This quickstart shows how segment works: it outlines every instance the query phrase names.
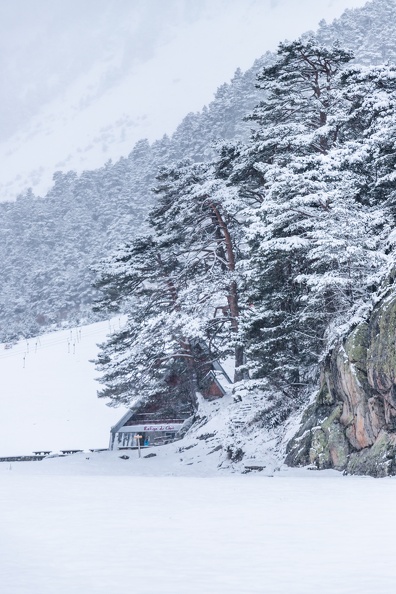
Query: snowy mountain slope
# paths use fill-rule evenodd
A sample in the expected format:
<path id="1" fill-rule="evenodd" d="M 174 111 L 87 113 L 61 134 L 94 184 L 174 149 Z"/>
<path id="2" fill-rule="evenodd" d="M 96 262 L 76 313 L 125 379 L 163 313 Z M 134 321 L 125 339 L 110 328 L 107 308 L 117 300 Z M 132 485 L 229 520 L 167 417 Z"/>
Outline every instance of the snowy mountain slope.
<path id="1" fill-rule="evenodd" d="M 3 116 L 0 155 L 2 166 L 0 177 L 0 200 L 14 199 L 18 193 L 32 187 L 35 193 L 42 195 L 49 189 L 54 171 L 74 169 L 79 172 L 101 166 L 107 161 L 128 154 L 135 142 L 144 136 L 152 140 L 173 132 L 186 112 L 198 110 L 211 99 L 214 89 L 231 76 L 237 67 L 247 68 L 257 56 L 275 48 L 280 39 L 295 37 L 307 29 L 316 27 L 320 18 L 333 19 L 345 9 L 362 6 L 365 0 L 303 0 L 297 3 L 293 0 L 264 1 L 218 0 L 201 0 L 192 7 L 186 0 L 106 3 L 87 0 L 83 3 L 71 2 L 66 6 L 41 0 L 39 10 L 33 12 L 26 1 L 12 9 L 3 6 L 0 30 L 5 33 L 1 45 L 4 61 L 0 74 L 6 82 L 0 96 Z"/>
<path id="2" fill-rule="evenodd" d="M 98 374 L 90 361 L 97 356 L 97 344 L 103 341 L 108 333 L 122 323 L 121 317 L 113 320 L 55 332 L 26 340 L 13 345 L 0 345 L 0 456 L 30 455 L 33 451 L 46 450 L 106 448 L 108 444 L 109 430 L 124 414 L 125 408 L 109 408 L 104 400 L 97 399 Z M 220 400 L 209 402 L 201 399 L 199 419 L 183 441 L 155 449 L 158 459 L 140 470 L 145 474 L 171 473 L 185 475 L 216 473 L 219 468 L 223 471 L 243 471 L 247 464 L 265 464 L 266 474 L 272 474 L 275 468 L 280 466 L 283 455 L 282 440 L 276 431 L 254 431 L 254 423 L 249 429 L 249 419 L 259 412 L 264 405 L 263 401 L 251 402 L 248 398 L 237 404 L 229 394 Z M 92 457 L 89 468 L 81 457 L 88 472 L 112 472 L 111 467 L 116 463 L 115 474 L 121 468 L 116 454 L 101 454 L 101 458 Z M 74 472 L 72 463 L 68 462 L 58 468 L 61 473 Z M 241 446 L 244 450 L 243 463 L 235 454 Z M 51 467 L 48 472 L 57 472 L 56 467 Z M 44 471 L 48 466 L 39 466 Z"/>
<path id="3" fill-rule="evenodd" d="M 199 160 L 213 158 L 213 141 L 220 139 L 247 139 L 251 124 L 242 120 L 260 100 L 261 96 L 255 85 L 257 72 L 274 57 L 267 53 L 244 73 L 239 69 L 229 84 L 225 83 L 219 87 L 212 102 L 200 112 L 187 114 L 171 137 L 164 137 L 151 144 L 147 141 L 138 142 L 128 156 L 95 170 L 88 170 L 78 177 L 76 172 L 54 174 L 54 183 L 44 201 L 28 192 L 15 202 L 0 203 L 0 257 L 3 273 L 0 289 L 0 340 L 7 340 L 11 337 L 37 335 L 53 324 L 66 320 L 72 325 L 91 322 L 101 319 L 92 315 L 91 307 L 94 298 L 92 266 L 109 253 L 120 243 L 131 239 L 142 230 L 142 223 L 154 199 L 151 192 L 156 174 L 161 166 L 186 157 Z M 110 127 L 106 128 L 103 123 L 114 116 L 110 102 L 101 109 L 96 108 L 111 95 L 129 105 L 133 96 L 140 97 L 144 84 L 133 95 L 125 86 L 124 93 L 115 93 L 126 82 L 124 68 L 140 69 L 144 75 L 145 67 L 126 57 L 117 61 L 128 66 L 114 70 L 111 89 L 108 69 L 116 64 L 114 44 L 109 46 L 113 52 L 106 62 L 96 61 L 97 76 L 103 78 L 102 83 L 90 79 L 84 57 L 77 77 L 62 71 L 58 76 L 67 78 L 69 89 L 78 82 L 80 89 L 76 96 L 84 92 L 84 85 L 92 82 L 91 96 L 82 107 L 68 110 L 78 121 L 78 131 L 65 117 L 62 143 L 78 137 L 79 131 L 90 125 L 89 115 L 95 113 L 96 122 L 103 128 L 97 146 L 104 144 L 118 146 Z M 387 18 L 388 27 L 384 27 L 382 15 L 383 5 L 387 0 L 374 3 L 372 11 L 348 10 L 342 18 L 329 27 L 322 23 L 319 33 L 321 40 L 341 35 L 343 42 L 356 48 L 367 47 L 364 43 L 368 20 L 371 24 L 372 60 L 382 56 L 388 38 L 392 38 L 394 17 Z M 161 101 L 157 101 L 158 93 L 152 94 L 151 99 L 161 109 L 167 104 L 162 101 L 167 73 L 173 64 L 168 49 L 172 40 L 164 38 L 162 49 L 165 56 L 160 74 L 146 77 L 149 85 L 161 79 Z M 44 144 L 31 153 L 29 141 L 23 142 L 26 164 L 34 154 L 39 168 L 45 153 Z M 64 105 L 53 88 L 43 108 L 57 101 L 65 107 L 74 105 L 73 92 Z M 51 122 L 44 119 L 37 124 L 36 140 L 41 142 L 44 127 L 51 136 Z M 206 73 L 194 78 L 194 94 L 196 85 L 204 92 L 211 69 Z M 246 23 L 254 17 L 255 3 L 244 4 Z M 285 0 L 268 13 L 274 18 L 290 4 Z M 3 164 L 15 158 L 15 172 L 20 171 L 19 154 L 4 156 Z M 48 163 L 57 156 L 57 141 L 53 135 Z M 80 152 L 70 152 L 73 159 L 84 159 L 85 151 L 95 150 L 93 144 Z M 93 49 L 102 57 L 95 41 L 88 37 Z M 212 46 L 205 41 L 200 51 L 204 54 Z M 287 14 L 295 16 L 294 22 L 299 23 L 292 4 Z M 148 52 L 145 59 L 155 64 L 153 52 Z M 188 69 L 187 50 L 183 54 L 188 75 L 192 75 Z M 245 59 L 244 48 L 239 48 L 241 60 Z M 254 43 L 261 43 L 262 35 L 256 35 Z M 304 3 L 310 16 L 317 13 L 308 11 L 309 0 Z M 127 126 L 129 119 L 123 118 L 120 125 Z M 230 15 L 239 7 L 236 0 Z M 243 38 L 237 35 L 233 47 Z M 121 30 L 119 44 L 126 35 Z M 278 28 L 274 27 L 272 34 L 278 36 Z M 217 10 L 222 3 L 209 6 Z M 214 70 L 221 69 L 219 59 Z M 13 169 L 1 169 L 4 175 Z M 182 34 L 182 27 L 177 27 L 177 34 Z M 194 77 L 200 70 L 194 67 Z M 107 28 L 98 29 L 103 35 Z M 52 176 L 52 165 L 47 171 Z M 207 64 L 212 61 L 208 53 Z M 79 41 L 77 34 L 75 52 Z M 208 17 L 207 25 L 213 22 Z M 56 45 L 54 52 L 61 50 Z"/>
<path id="4" fill-rule="evenodd" d="M 110 427 L 124 414 L 125 409 L 111 409 L 95 395 L 98 385 L 94 378 L 98 375 L 90 362 L 97 354 L 97 343 L 102 342 L 114 323 L 120 323 L 117 319 L 112 322 L 104 322 L 49 334 L 18 343 L 11 348 L 0 347 L 0 456 L 28 455 L 35 450 L 83 449 L 107 447 Z"/>

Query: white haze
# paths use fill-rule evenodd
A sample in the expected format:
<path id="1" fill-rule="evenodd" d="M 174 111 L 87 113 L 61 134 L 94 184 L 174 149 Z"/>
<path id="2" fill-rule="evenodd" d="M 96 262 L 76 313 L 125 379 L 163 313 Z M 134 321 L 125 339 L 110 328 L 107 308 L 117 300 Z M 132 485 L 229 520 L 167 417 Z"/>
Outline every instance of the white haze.
<path id="1" fill-rule="evenodd" d="M 0 200 L 15 199 L 16 195 L 31 186 L 36 194 L 43 194 L 49 188 L 54 170 L 91 169 L 128 154 L 137 140 L 146 137 L 152 141 L 166 133 L 170 135 L 187 112 L 199 110 L 211 100 L 217 87 L 231 78 L 236 68 L 246 69 L 265 51 L 275 49 L 278 42 L 286 38 L 292 39 L 307 30 L 316 28 L 321 17 L 331 21 L 346 9 L 364 6 L 365 0 L 70 0 L 15 0 L 11 3 L 3 0 L 0 5 L 0 155 L 2 166 L 0 173 Z"/>

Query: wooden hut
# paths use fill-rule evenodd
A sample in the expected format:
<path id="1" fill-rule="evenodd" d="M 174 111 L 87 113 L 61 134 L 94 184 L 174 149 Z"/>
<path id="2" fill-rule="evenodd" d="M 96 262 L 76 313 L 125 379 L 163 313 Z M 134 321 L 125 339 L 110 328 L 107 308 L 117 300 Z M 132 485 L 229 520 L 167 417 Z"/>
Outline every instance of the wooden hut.
<path id="1" fill-rule="evenodd" d="M 192 405 L 187 401 L 182 399 L 178 404 L 170 404 L 166 392 L 158 394 L 153 401 L 135 406 L 124 415 L 117 424 L 111 428 L 109 450 L 130 449 L 137 447 L 146 447 L 168 443 L 178 439 L 182 430 L 193 416 L 194 412 Z M 210 400 L 221 398 L 231 389 L 232 383 L 227 373 L 219 362 L 215 361 L 206 366 L 205 372 L 199 380 L 199 388 L 204 398 Z"/>

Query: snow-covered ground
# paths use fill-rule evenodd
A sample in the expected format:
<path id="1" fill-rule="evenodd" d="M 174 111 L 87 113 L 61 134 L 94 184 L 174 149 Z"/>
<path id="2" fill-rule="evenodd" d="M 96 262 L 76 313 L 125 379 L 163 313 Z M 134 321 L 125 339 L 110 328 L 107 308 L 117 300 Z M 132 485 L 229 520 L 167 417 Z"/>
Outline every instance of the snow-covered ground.
<path id="1" fill-rule="evenodd" d="M 233 464 L 226 455 L 227 444 L 238 446 L 238 433 L 231 423 L 238 406 L 229 395 L 220 401 L 201 403 L 201 420 L 183 440 L 155 448 L 144 448 L 140 459 L 136 450 L 92 452 L 88 451 L 64 457 L 49 457 L 37 462 L 0 462 L 0 594 L 107 594 L 126 590 L 146 594 L 348 594 L 394 594 L 396 578 L 393 544 L 396 527 L 396 516 L 392 513 L 396 492 L 396 480 L 346 477 L 334 471 L 292 470 L 280 465 L 277 438 L 262 431 L 244 435 L 245 457 Z M 0 351 L 0 455 L 26 454 L 42 448 L 52 449 L 106 447 L 109 427 L 122 415 L 122 411 L 107 408 L 96 396 L 95 370 L 89 359 L 96 357 L 97 345 L 118 321 L 107 322 L 42 336 Z M 244 474 L 247 465 L 263 465 L 264 469 Z"/>
<path id="2" fill-rule="evenodd" d="M 98 352 L 97 344 L 103 342 L 110 329 L 120 322 L 116 319 L 111 322 L 104 322 L 48 334 L 20 342 L 7 350 L 0 344 L 0 456 L 30 455 L 35 450 L 83 449 L 108 447 L 109 429 L 125 412 L 124 408 L 116 409 L 107 407 L 105 402 L 97 398 L 97 390 L 100 386 L 94 379 L 99 375 L 90 361 L 96 357 Z"/>
<path id="3" fill-rule="evenodd" d="M 393 543 L 396 526 L 396 516 L 392 512 L 396 491 L 396 480 L 346 477 L 336 472 L 268 466 L 260 471 L 242 474 L 244 463 L 232 464 L 219 449 L 211 448 L 210 439 L 199 439 L 204 426 L 184 440 L 165 446 L 144 449 L 142 459 L 136 450 L 84 453 L 32 462 L 0 462 L 0 569 L 2 594 L 105 594 L 127 590 L 144 594 L 312 594 L 393 594 L 396 577 Z"/>
<path id="4" fill-rule="evenodd" d="M 110 331 L 123 323 L 122 317 L 113 320 L 50 333 L 18 343 L 9 348 L 0 343 L 0 457 L 30 455 L 35 451 L 50 451 L 54 453 L 69 449 L 88 450 L 108 447 L 110 428 L 125 414 L 125 407 L 109 408 L 105 401 L 97 398 L 97 392 L 100 386 L 97 380 L 99 375 L 92 362 L 97 356 L 99 343 L 103 342 Z M 245 459 L 260 464 L 264 459 L 270 473 L 282 459 L 282 448 L 276 435 L 251 430 L 240 435 L 241 429 L 234 426 L 237 420 L 249 421 L 250 416 L 254 416 L 255 409 L 250 410 L 248 397 L 243 402 L 243 408 L 229 394 L 220 400 L 209 402 L 201 398 L 200 409 L 201 419 L 183 442 L 189 454 L 185 459 L 185 465 L 195 460 L 196 466 L 204 460 L 206 471 L 211 467 L 215 473 L 217 465 L 224 461 L 227 447 L 238 448 L 243 441 Z M 173 457 L 173 450 L 161 450 L 168 460 Z M 215 449 L 216 455 L 206 456 Z"/>
<path id="5" fill-rule="evenodd" d="M 120 460 L 117 453 L 81 455 L 29 463 L 0 464 L 0 565 L 2 594 L 106 594 L 124 591 L 146 594 L 314 594 L 390 594 L 395 591 L 396 572 L 393 542 L 396 529 L 396 516 L 392 512 L 396 495 L 396 480 L 343 477 L 335 472 L 279 471 L 271 477 L 260 474 L 239 475 L 228 472 L 223 476 L 186 476 L 190 467 L 184 466 L 183 476 L 168 476 L 181 473 L 182 463 L 170 465 L 157 465 L 157 458 L 139 459 L 131 453 L 129 460 Z"/>

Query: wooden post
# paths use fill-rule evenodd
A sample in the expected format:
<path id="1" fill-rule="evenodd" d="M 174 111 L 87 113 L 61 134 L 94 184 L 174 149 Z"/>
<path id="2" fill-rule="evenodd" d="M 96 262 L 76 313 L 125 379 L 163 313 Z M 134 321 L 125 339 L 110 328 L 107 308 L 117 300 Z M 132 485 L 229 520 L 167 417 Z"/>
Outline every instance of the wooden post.
<path id="1" fill-rule="evenodd" d="M 138 449 L 138 457 L 141 458 L 141 454 L 140 441 L 142 437 L 142 435 L 136 435 L 134 436 L 137 441 Z"/>

